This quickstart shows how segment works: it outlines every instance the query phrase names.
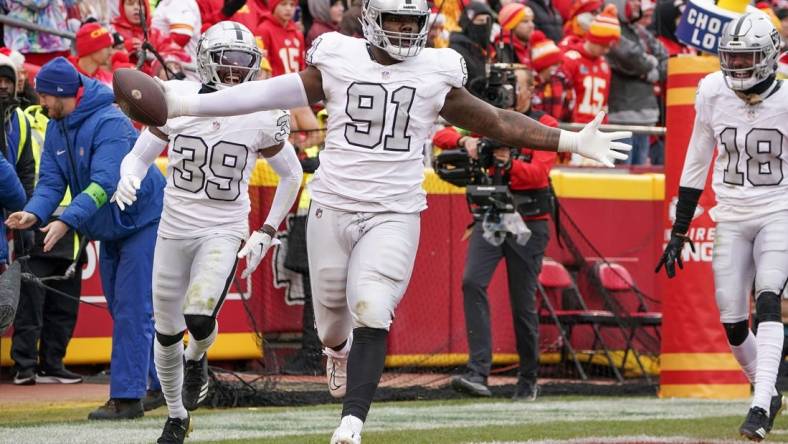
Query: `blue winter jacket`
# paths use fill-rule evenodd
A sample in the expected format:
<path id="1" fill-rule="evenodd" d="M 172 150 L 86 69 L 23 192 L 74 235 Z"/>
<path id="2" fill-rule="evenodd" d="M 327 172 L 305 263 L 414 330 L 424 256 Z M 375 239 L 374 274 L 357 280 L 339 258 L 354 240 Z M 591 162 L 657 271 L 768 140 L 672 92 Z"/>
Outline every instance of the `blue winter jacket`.
<path id="1" fill-rule="evenodd" d="M 151 167 L 141 185 L 136 203 L 121 213 L 117 205 L 108 203 L 118 184 L 121 161 L 134 145 L 137 134 L 130 121 L 113 103 L 114 95 L 110 89 L 96 80 L 81 76 L 83 87 L 81 98 L 75 110 L 63 119 L 51 119 L 47 127 L 41 159 L 38 182 L 33 195 L 25 210 L 36 215 L 40 223 L 45 223 L 61 202 L 67 186 L 71 188 L 73 200 L 59 217 L 61 221 L 92 239 L 102 241 L 122 239 L 155 222 L 160 218 L 165 180 L 155 165 Z"/>
<path id="2" fill-rule="evenodd" d="M 0 153 L 0 211 L 0 215 L 7 215 L 14 211 L 18 211 L 24 207 L 26 200 L 25 192 L 19 179 L 14 165 L 7 161 L 4 156 Z M 4 221 L 0 221 L 0 264 L 8 262 L 8 246 L 6 240 L 5 228 Z"/>

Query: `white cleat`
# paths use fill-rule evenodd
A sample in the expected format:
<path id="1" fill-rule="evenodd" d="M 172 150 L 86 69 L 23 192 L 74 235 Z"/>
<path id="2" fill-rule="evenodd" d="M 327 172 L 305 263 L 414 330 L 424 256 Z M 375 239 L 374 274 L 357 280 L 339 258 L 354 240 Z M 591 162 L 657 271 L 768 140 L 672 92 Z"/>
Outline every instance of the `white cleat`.
<path id="1" fill-rule="evenodd" d="M 330 394 L 335 398 L 341 398 L 346 394 L 347 372 L 347 364 L 349 352 L 352 342 L 352 334 L 351 334 L 342 350 L 338 351 L 332 349 L 328 347 L 324 348 L 323 353 L 327 356 L 326 367 L 326 372 L 327 382 Z"/>
<path id="2" fill-rule="evenodd" d="M 332 435 L 330 444 L 361 444 L 361 430 L 363 426 L 363 422 L 359 419 L 353 416 L 348 415 L 348 416 L 343 417 L 339 426 Z"/>

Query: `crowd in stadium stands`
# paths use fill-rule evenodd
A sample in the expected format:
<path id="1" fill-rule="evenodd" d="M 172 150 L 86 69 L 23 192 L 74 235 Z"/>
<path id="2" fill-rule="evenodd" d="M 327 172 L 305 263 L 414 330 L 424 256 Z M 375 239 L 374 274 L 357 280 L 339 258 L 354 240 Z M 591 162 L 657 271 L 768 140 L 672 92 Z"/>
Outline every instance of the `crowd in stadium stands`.
<path id="1" fill-rule="evenodd" d="M 360 38 L 361 0 L 0 0 L 0 7 L 8 17 L 62 32 L 55 34 L 6 25 L 0 35 L 0 106 L 5 124 L 4 137 L 0 138 L 0 203 L 7 214 L 21 210 L 30 197 L 37 174 L 38 151 L 46 134 L 47 117 L 33 88 L 33 79 L 45 63 L 62 56 L 81 74 L 111 87 L 112 73 L 119 68 L 135 67 L 162 79 L 198 79 L 196 67 L 197 47 L 201 32 L 219 21 L 233 20 L 252 30 L 264 55 L 261 65 L 261 78 L 299 71 L 305 67 L 305 54 L 311 43 L 323 33 L 336 31 Z M 683 6 L 682 0 L 431 0 L 429 47 L 452 47 L 466 58 L 469 77 L 466 87 L 474 94 L 483 95 L 487 65 L 495 62 L 521 64 L 532 71 L 533 89 L 530 111 L 542 113 L 558 121 L 586 123 L 604 109 L 607 123 L 653 126 L 663 123 L 667 58 L 694 52 L 676 39 L 675 31 Z M 27 348 L 15 348 L 18 366 L 43 366 L 58 370 L 77 315 L 74 305 L 57 312 L 50 310 L 43 295 L 18 329 Z M 293 142 L 305 158 L 321 144 L 325 113 L 319 106 L 291 111 Z M 636 133 L 631 141 L 634 148 L 628 162 L 637 165 L 661 165 L 664 158 L 661 139 Z M 756 7 L 766 11 L 782 34 L 784 50 L 788 43 L 788 0 L 773 0 L 756 3 Z M 466 146 L 472 139 L 436 124 L 436 150 Z M 67 235 L 59 255 L 60 264 L 48 272 L 58 275 L 73 256 L 73 235 Z M 0 232 L 0 268 L 8 260 L 4 233 Z M 589 161 L 578 158 L 558 158 L 558 164 L 587 165 Z M 788 77 L 788 53 L 783 53 L 778 72 Z M 51 198 L 41 217 L 56 207 L 59 196 Z M 36 338 L 46 350 L 35 354 Z M 72 72 L 62 67 L 47 76 Z M 43 239 L 30 240 L 40 249 Z M 63 37 L 63 30 L 74 34 L 74 38 Z M 58 79 L 49 78 L 50 85 L 58 85 Z M 62 290 L 78 294 L 79 288 Z"/>

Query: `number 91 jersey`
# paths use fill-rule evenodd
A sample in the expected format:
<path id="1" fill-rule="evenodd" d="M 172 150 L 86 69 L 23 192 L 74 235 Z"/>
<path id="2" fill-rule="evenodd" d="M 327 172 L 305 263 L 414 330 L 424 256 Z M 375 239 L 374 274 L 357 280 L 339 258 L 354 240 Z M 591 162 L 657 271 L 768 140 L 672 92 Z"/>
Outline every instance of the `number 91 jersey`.
<path id="1" fill-rule="evenodd" d="M 453 88 L 463 87 L 467 74 L 462 57 L 455 50 L 426 48 L 417 56 L 392 65 L 381 65 L 372 58 L 367 41 L 333 32 L 320 35 L 307 54 L 307 63 L 320 70 L 328 115 L 325 149 L 320 154 L 320 166 L 311 183 L 310 190 L 314 200 L 323 205 L 345 211 L 414 213 L 426 209 L 426 196 L 422 186 L 424 174 L 423 153 L 426 145 L 430 144 L 433 127 L 443 106 L 446 95 Z"/>
<path id="2" fill-rule="evenodd" d="M 287 140 L 289 133 L 289 114 L 284 111 L 265 111 L 233 117 L 180 117 L 168 120 L 166 125 L 160 128 L 169 138 L 168 163 L 163 212 L 159 225 L 159 235 L 166 238 L 180 239 L 201 237 L 217 233 L 235 234 L 244 239 L 248 233 L 248 215 L 250 208 L 248 189 L 249 178 L 258 158 L 258 150 L 278 145 Z M 177 80 L 168 82 L 184 94 L 195 94 L 201 89 L 201 83 Z"/>
<path id="3" fill-rule="evenodd" d="M 681 179 L 681 186 L 704 189 L 707 173 L 716 145 L 717 155 L 714 165 L 712 184 L 718 204 L 710 212 L 715 221 L 741 221 L 756 218 L 774 212 L 788 209 L 786 194 L 788 190 L 788 133 L 788 88 L 783 84 L 766 99 L 754 105 L 749 105 L 726 86 L 722 73 L 717 71 L 705 77 L 700 83 L 696 96 L 696 120 Z"/>

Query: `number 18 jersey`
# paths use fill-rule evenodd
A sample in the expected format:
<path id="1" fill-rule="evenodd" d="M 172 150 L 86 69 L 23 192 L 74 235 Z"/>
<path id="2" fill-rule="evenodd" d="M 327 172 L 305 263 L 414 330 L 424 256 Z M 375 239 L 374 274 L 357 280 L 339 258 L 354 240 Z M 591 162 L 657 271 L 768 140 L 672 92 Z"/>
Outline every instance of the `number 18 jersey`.
<path id="1" fill-rule="evenodd" d="M 426 209 L 426 197 L 421 185 L 424 177 L 423 153 L 426 145 L 430 143 L 432 130 L 450 89 L 463 87 L 467 74 L 462 57 L 455 50 L 426 48 L 417 56 L 392 65 L 381 65 L 372 58 L 367 41 L 332 32 L 319 36 L 307 54 L 307 63 L 320 70 L 328 115 L 325 149 L 320 154 L 320 166 L 312 180 L 310 190 L 315 201 L 326 206 L 346 211 L 414 213 Z"/>
<path id="2" fill-rule="evenodd" d="M 784 83 L 766 99 L 756 105 L 748 105 L 727 86 L 721 72 L 715 72 L 705 77 L 700 83 L 696 96 L 696 119 L 681 178 L 681 186 L 699 189 L 704 189 L 708 170 L 716 145 L 717 155 L 713 168 L 712 185 L 718 203 L 710 214 L 717 221 L 742 221 L 760 217 L 776 211 L 788 210 L 788 144 L 788 88 Z"/>
<path id="3" fill-rule="evenodd" d="M 282 111 L 263 111 L 245 115 L 230 117 L 180 117 L 168 120 L 166 125 L 160 128 L 169 138 L 167 177 L 162 216 L 158 228 L 159 235 L 166 238 L 179 239 L 201 237 L 217 233 L 235 234 L 244 239 L 248 233 L 248 215 L 250 208 L 248 189 L 249 178 L 256 165 L 259 150 L 277 145 L 286 140 L 289 134 L 289 113 Z M 170 81 L 169 84 L 186 94 L 195 94 L 200 90 L 201 84 L 189 81 Z"/>

